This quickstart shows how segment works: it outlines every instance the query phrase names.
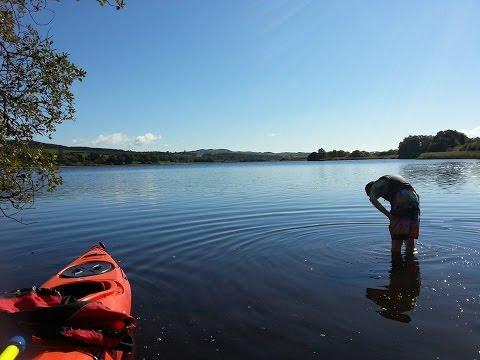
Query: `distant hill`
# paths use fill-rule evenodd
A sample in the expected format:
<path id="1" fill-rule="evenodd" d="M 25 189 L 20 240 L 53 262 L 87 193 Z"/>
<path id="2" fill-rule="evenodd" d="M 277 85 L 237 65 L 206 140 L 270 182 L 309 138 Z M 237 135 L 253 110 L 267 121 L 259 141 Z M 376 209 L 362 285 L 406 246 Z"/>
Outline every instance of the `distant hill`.
<path id="1" fill-rule="evenodd" d="M 189 152 L 194 153 L 201 156 L 208 155 L 231 155 L 233 154 L 238 155 L 255 156 L 278 157 L 289 157 L 297 159 L 306 159 L 309 153 L 301 152 L 283 152 L 279 153 L 269 152 L 240 151 L 234 151 L 226 149 L 200 149 Z"/>
<path id="2" fill-rule="evenodd" d="M 101 148 L 87 147 L 66 146 L 62 145 L 32 141 L 30 141 L 29 144 L 32 147 L 41 147 L 45 149 L 50 149 L 57 150 L 61 149 L 65 151 L 73 151 L 86 152 L 109 153 L 122 153 L 127 151 L 120 149 Z"/>
<path id="3" fill-rule="evenodd" d="M 215 154 L 232 153 L 232 151 L 227 149 L 198 149 L 200 150 L 195 150 L 190 152 L 195 153 L 200 155 L 209 154 L 207 155 Z"/>
<path id="4" fill-rule="evenodd" d="M 31 141 L 29 146 L 36 147 L 41 147 L 57 154 L 57 161 L 59 165 L 107 165 L 112 164 L 116 165 L 137 164 L 177 163 L 200 162 L 247 162 L 270 161 L 301 160 L 307 160 L 308 153 L 298 152 L 284 152 L 280 153 L 266 152 L 240 151 L 234 151 L 226 149 L 201 149 L 193 151 L 174 152 L 146 151 L 134 151 L 117 149 L 85 147 L 68 146 Z"/>

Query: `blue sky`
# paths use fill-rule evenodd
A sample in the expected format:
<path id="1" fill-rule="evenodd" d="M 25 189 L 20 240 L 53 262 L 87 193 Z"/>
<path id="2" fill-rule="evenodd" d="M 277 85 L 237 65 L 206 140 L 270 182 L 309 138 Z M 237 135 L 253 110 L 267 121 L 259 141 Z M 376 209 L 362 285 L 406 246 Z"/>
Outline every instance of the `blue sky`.
<path id="1" fill-rule="evenodd" d="M 50 32 L 58 49 L 67 51 L 74 62 L 84 68 L 88 74 L 84 82 L 75 85 L 77 120 L 60 125 L 52 141 L 67 145 L 75 144 L 144 150 L 190 150 L 202 148 L 228 148 L 234 150 L 277 151 L 312 151 L 316 149 L 377 150 L 395 148 L 403 137 L 410 134 L 432 134 L 447 128 L 468 130 L 470 135 L 480 134 L 480 1 L 346 1 L 263 0 L 127 1 L 127 7 L 121 11 L 99 7 L 94 1 L 82 0 L 54 4 L 55 18 Z"/>

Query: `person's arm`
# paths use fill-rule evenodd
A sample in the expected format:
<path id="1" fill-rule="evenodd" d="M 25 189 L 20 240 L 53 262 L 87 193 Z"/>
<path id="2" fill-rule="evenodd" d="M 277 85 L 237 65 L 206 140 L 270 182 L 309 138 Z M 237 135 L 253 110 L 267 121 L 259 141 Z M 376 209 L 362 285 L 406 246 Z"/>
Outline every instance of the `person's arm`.
<path id="1" fill-rule="evenodd" d="M 373 198 L 373 200 L 371 197 L 370 201 L 374 207 L 375 207 L 387 217 L 390 219 L 391 218 L 391 214 L 390 213 L 378 200 L 378 199 Z"/>

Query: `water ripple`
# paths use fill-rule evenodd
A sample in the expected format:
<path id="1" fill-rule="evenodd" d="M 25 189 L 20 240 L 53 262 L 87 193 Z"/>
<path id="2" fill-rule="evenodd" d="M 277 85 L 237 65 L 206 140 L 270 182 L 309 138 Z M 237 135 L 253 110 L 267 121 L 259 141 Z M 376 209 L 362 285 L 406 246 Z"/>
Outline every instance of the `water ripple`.
<path id="1" fill-rule="evenodd" d="M 212 358 L 300 358 L 331 357 L 348 359 L 360 351 L 370 358 L 404 358 L 408 356 L 428 358 L 471 358 L 478 348 L 471 334 L 480 329 L 478 310 L 480 289 L 478 282 L 480 259 L 479 192 L 480 166 L 478 161 L 399 161 L 358 162 L 184 165 L 167 167 L 149 166 L 63 169 L 64 186 L 54 194 L 41 196 L 36 206 L 27 216 L 34 224 L 26 227 L 6 222 L 0 223 L 4 258 L 10 261 L 0 263 L 0 289 L 38 283 L 94 242 L 105 241 L 128 274 L 134 290 L 134 311 L 138 319 L 137 358 Z M 422 207 L 421 230 L 414 267 L 406 260 L 403 269 L 392 266 L 387 220 L 368 204 L 363 189 L 366 182 L 386 173 L 400 174 L 410 179 L 421 196 Z M 406 298 L 407 304 L 387 299 Z M 392 304 L 404 310 L 391 311 Z"/>

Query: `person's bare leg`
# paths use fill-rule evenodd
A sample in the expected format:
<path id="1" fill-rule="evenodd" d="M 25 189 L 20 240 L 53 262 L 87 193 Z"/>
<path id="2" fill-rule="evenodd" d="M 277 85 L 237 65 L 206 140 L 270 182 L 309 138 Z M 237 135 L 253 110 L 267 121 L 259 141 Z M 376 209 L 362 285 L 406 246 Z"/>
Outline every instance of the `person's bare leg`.
<path id="1" fill-rule="evenodd" d="M 397 241 L 392 241 L 392 245 L 391 258 L 392 268 L 399 266 L 402 262 L 402 258 L 401 247 L 402 242 L 401 240 L 397 240 Z M 394 245 L 393 243 L 395 242 L 396 243 L 400 243 L 400 247 L 399 248 L 397 244 Z M 395 252 L 394 250 L 395 247 Z M 398 247 L 398 251 L 397 249 Z"/>
<path id="2" fill-rule="evenodd" d="M 402 245 L 403 241 L 401 240 L 393 240 L 392 238 L 391 250 L 392 254 L 400 254 L 401 252 Z"/>
<path id="3" fill-rule="evenodd" d="M 414 239 L 406 239 L 408 240 L 404 240 L 406 247 L 406 253 L 409 254 L 414 254 L 415 247 L 414 246 Z"/>

